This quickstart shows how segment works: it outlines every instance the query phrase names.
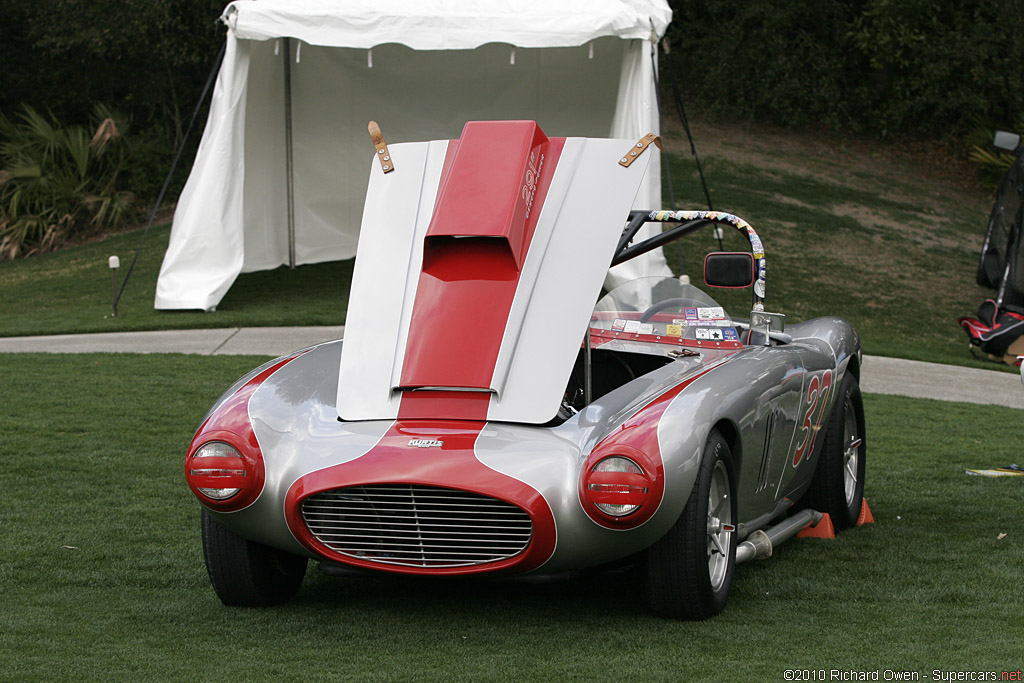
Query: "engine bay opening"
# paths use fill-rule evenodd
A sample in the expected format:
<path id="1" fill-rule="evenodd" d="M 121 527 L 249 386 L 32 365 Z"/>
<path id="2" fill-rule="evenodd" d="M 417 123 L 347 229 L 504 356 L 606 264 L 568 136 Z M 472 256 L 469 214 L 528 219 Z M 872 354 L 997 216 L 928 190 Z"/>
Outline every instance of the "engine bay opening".
<path id="1" fill-rule="evenodd" d="M 673 362 L 674 358 L 667 355 L 656 355 L 640 354 L 599 348 L 591 350 L 592 400 L 596 400 L 635 379 Z M 581 348 L 577 355 L 558 414 L 549 426 L 555 426 L 565 421 L 585 407 L 585 349 Z"/>

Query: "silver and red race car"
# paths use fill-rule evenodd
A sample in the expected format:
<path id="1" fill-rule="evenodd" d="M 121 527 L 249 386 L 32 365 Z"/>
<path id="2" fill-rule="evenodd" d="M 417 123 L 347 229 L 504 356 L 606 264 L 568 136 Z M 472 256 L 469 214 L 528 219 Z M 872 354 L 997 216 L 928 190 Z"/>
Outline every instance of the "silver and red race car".
<path id="1" fill-rule="evenodd" d="M 764 311 L 766 260 L 761 239 L 742 218 L 718 212 L 629 211 L 652 155 L 644 153 L 654 136 L 635 141 L 547 137 L 534 122 L 469 122 L 459 140 L 378 145 L 365 205 L 344 338 L 270 361 L 242 378 L 213 405 L 189 447 L 185 462 L 186 480 L 203 506 L 203 549 L 212 584 L 225 605 L 267 605 L 288 599 L 298 591 L 310 558 L 329 574 L 357 570 L 423 575 L 540 575 L 629 564 L 636 568 L 656 614 L 704 620 L 725 607 L 737 562 L 771 554 L 772 547 L 828 513 L 837 530 L 854 525 L 861 511 L 865 468 L 864 417 L 858 383 L 862 355 L 856 329 L 839 318 L 820 318 L 783 328 L 783 316 Z M 738 229 L 750 240 L 751 252 L 711 253 L 704 261 L 706 287 L 752 287 L 752 312 L 733 318 L 702 289 L 675 277 L 647 277 L 627 282 L 598 300 L 609 267 L 715 223 Z M 651 238 L 636 237 L 648 223 L 660 224 Z"/>

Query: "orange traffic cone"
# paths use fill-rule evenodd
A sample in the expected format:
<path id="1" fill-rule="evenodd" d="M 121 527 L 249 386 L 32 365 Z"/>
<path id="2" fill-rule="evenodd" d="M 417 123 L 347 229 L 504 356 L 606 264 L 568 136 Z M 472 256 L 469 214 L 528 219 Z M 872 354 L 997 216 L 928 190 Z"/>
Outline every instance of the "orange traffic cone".
<path id="1" fill-rule="evenodd" d="M 856 524 L 858 526 L 865 524 L 874 523 L 874 518 L 865 497 L 864 499 L 863 497 L 861 510 L 858 518 Z"/>
<path id="2" fill-rule="evenodd" d="M 829 514 L 824 512 L 823 516 L 816 525 L 809 524 L 796 534 L 798 538 L 823 538 L 830 539 L 835 538 L 835 530 Z"/>

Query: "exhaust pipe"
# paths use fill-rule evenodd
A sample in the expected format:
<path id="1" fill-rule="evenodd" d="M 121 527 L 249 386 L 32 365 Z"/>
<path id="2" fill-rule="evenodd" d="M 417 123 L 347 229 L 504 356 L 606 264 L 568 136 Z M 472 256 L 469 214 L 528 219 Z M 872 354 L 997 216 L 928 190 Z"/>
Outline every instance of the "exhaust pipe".
<path id="1" fill-rule="evenodd" d="M 816 524 L 823 516 L 822 512 L 806 509 L 799 512 L 776 525 L 765 530 L 756 530 L 742 543 L 736 548 L 736 562 L 740 563 L 757 558 L 764 559 L 771 557 L 774 546 L 787 540 L 792 537 L 809 524 Z"/>

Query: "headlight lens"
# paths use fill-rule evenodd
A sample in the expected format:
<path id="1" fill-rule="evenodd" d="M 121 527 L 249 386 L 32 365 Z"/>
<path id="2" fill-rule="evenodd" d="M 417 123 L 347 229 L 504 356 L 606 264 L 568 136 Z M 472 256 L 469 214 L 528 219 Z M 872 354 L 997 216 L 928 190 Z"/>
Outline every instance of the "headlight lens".
<path id="1" fill-rule="evenodd" d="M 647 478 L 641 467 L 632 460 L 621 456 L 611 456 L 598 461 L 585 476 L 584 488 L 586 498 L 601 512 L 616 518 L 630 515 L 642 506 L 648 495 Z"/>
<path id="2" fill-rule="evenodd" d="M 237 449 L 227 443 L 219 441 L 212 441 L 203 445 L 191 456 L 188 466 L 188 478 L 198 492 L 214 501 L 224 501 L 238 494 L 248 482 L 249 474 L 245 461 Z"/>

